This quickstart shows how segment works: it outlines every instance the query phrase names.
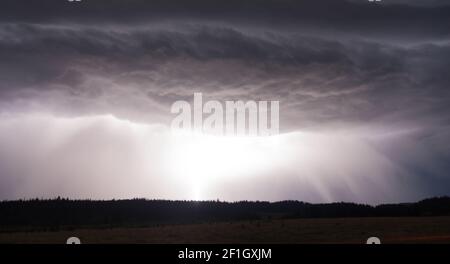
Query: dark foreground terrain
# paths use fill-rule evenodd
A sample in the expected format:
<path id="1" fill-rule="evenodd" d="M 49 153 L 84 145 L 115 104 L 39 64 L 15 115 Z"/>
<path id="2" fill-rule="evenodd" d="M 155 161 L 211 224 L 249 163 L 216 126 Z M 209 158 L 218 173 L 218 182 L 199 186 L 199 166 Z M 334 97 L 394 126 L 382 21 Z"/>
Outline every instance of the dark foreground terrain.
<path id="1" fill-rule="evenodd" d="M 295 201 L 270 202 L 250 202 L 246 201 L 232 203 L 217 201 L 180 201 L 146 200 L 142 199 L 101 201 L 57 199 L 49 200 L 8 201 L 0 202 L 0 243 L 63 243 L 71 236 L 79 237 L 83 243 L 363 243 L 371 236 L 379 237 L 383 243 L 450 243 L 450 197 L 428 199 L 414 203 L 392 204 L 373 206 L 349 203 L 313 204 Z"/>
<path id="2" fill-rule="evenodd" d="M 364 243 L 368 237 L 377 236 L 385 243 L 450 243 L 450 217 L 398 217 L 396 218 L 345 218 L 323 219 L 286 219 L 196 224 L 159 226 L 143 228 L 82 229 L 69 231 L 39 232 L 0 233 L 0 243 L 47 243 L 64 244 L 67 238 L 73 236 L 79 237 L 83 243 L 230 243 L 234 244 L 245 243 L 347 243 L 360 244 Z"/>

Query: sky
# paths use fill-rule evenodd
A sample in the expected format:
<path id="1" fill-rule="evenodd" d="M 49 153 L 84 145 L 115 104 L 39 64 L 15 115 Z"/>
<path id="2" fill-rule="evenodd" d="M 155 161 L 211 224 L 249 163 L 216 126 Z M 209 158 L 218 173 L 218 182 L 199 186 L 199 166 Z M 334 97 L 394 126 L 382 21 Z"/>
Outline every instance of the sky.
<path id="1" fill-rule="evenodd" d="M 84 0 L 80 3 L 57 0 L 4 0 L 0 9 L 0 200 L 58 197 L 102 199 L 143 197 L 152 199 L 283 200 L 291 199 L 312 202 L 330 202 L 343 201 L 373 204 L 414 201 L 425 198 L 450 194 L 450 29 L 450 4 L 446 1 L 422 1 L 384 0 L 380 3 L 354 0 L 230 0 L 154 1 Z M 169 128 L 174 116 L 169 110 L 176 100 L 192 101 L 194 92 L 201 92 L 205 100 L 280 101 L 280 135 L 268 137 L 232 137 L 175 133 Z"/>

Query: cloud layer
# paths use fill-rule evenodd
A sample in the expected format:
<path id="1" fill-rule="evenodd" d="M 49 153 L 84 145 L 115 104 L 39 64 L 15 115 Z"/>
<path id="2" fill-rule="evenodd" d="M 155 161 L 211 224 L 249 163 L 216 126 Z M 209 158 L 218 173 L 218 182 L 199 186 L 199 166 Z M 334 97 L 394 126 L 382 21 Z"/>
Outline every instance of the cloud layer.
<path id="1" fill-rule="evenodd" d="M 164 131 L 165 141 L 151 133 L 145 141 L 130 130 L 134 125 L 164 127 L 171 122 L 170 105 L 177 100 L 192 100 L 193 92 L 203 92 L 205 99 L 226 100 L 280 100 L 280 127 L 285 141 L 280 149 L 291 163 L 269 169 L 257 180 L 252 178 L 243 186 L 258 185 L 253 191 L 231 187 L 221 191 L 211 186 L 207 198 L 246 199 L 264 199 L 263 193 L 276 182 L 282 182 L 266 199 L 304 199 L 314 201 L 352 200 L 366 202 L 409 200 L 449 193 L 449 126 L 450 78 L 448 74 L 450 51 L 450 7 L 438 1 L 423 6 L 420 1 L 404 3 L 400 1 L 387 5 L 376 5 L 359 1 L 205 1 L 192 1 L 187 4 L 171 1 L 107 1 L 83 2 L 78 6 L 62 1 L 6 1 L 0 11 L 0 146 L 2 199 L 38 196 L 111 197 L 143 196 L 153 198 L 186 198 L 181 190 L 171 190 L 162 163 L 157 158 L 174 139 Z M 150 154 L 135 146 L 155 141 Z M 118 174 L 136 175 L 140 180 L 123 180 Z M 142 190 L 144 174 L 152 187 Z M 348 157 L 340 157 L 341 150 L 348 152 Z M 95 153 L 87 160 L 85 151 Z M 64 137 L 69 130 L 77 135 Z M 102 190 L 101 185 L 109 182 L 109 187 Z M 285 150 L 291 144 L 296 150 Z M 302 151 L 308 145 L 309 153 Z M 126 191 L 119 188 L 130 185 Z M 298 155 L 315 157 L 309 159 Z"/>

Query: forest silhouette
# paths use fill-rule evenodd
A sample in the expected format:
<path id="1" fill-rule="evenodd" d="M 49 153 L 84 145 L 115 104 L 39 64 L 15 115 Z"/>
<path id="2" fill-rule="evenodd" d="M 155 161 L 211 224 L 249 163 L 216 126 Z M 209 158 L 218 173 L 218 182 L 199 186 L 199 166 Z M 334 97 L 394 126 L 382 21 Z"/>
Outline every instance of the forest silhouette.
<path id="1" fill-rule="evenodd" d="M 46 200 L 38 199 L 0 202 L 0 231 L 35 231 L 42 230 L 55 231 L 63 229 L 73 229 L 87 227 L 103 228 L 124 227 L 140 227 L 179 224 L 222 222 L 306 218 L 338 218 L 361 217 L 397 217 L 426 216 L 450 216 L 450 197 L 440 197 L 423 200 L 415 203 L 387 204 L 375 206 L 351 203 L 344 203 L 314 204 L 297 201 L 265 202 L 257 201 L 226 202 L 218 201 L 181 201 L 137 199 L 123 200 L 72 200 L 59 198 Z"/>

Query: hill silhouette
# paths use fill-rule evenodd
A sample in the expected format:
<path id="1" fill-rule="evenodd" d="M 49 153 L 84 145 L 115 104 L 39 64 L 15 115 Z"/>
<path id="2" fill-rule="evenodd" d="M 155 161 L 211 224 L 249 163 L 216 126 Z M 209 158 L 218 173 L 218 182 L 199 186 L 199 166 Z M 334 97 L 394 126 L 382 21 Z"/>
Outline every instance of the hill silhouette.
<path id="1" fill-rule="evenodd" d="M 415 203 L 389 204 L 374 206 L 351 203 L 314 204 L 297 201 L 265 202 L 253 201 L 230 202 L 214 201 L 181 201 L 137 199 L 125 200 L 110 200 L 106 201 L 57 199 L 43 200 L 38 199 L 0 202 L 0 231 L 37 230 L 50 230 L 69 229 L 85 227 L 105 228 L 114 227 L 129 227 L 152 226 L 172 224 L 183 224 L 267 219 L 316 218 L 381 217 L 441 216 L 450 216 L 450 197 L 439 197 L 424 200 Z"/>

